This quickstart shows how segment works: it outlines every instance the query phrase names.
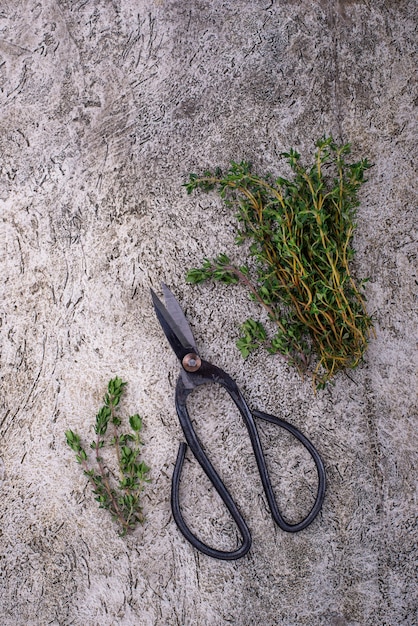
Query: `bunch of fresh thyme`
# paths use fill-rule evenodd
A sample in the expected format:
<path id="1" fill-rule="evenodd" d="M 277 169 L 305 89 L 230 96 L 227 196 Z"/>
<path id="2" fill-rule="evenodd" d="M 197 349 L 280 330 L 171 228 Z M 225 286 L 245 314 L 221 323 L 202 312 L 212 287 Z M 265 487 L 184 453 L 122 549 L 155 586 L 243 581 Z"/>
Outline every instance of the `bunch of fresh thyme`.
<path id="1" fill-rule="evenodd" d="M 132 432 L 125 434 L 118 432 L 122 422 L 116 412 L 126 383 L 117 377 L 109 381 L 106 395 L 104 399 L 104 404 L 97 414 L 94 428 L 96 437 L 89 447 L 94 451 L 94 458 L 97 469 L 93 469 L 91 463 L 78 435 L 71 430 L 67 430 L 65 434 L 67 443 L 76 454 L 76 459 L 81 465 L 92 486 L 100 508 L 108 509 L 120 527 L 122 535 L 144 521 L 140 500 L 141 493 L 144 487 L 144 483 L 149 482 L 147 477 L 149 469 L 145 463 L 139 460 L 142 443 L 140 436 L 142 425 L 142 418 L 137 414 L 128 417 Z M 102 451 L 106 445 L 115 447 L 119 476 L 115 478 L 113 474 L 108 468 L 102 456 Z M 106 436 L 109 424 L 112 424 L 112 435 L 110 441 L 106 442 Z"/>
<path id="2" fill-rule="evenodd" d="M 310 370 L 316 385 L 321 388 L 338 370 L 356 367 L 363 357 L 372 327 L 372 322 L 366 311 L 362 295 L 350 272 L 349 265 L 354 253 L 352 243 L 359 189 L 365 181 L 364 172 L 371 166 L 366 158 L 349 165 L 345 159 L 350 152 L 350 143 L 338 147 L 331 137 L 317 140 L 313 166 L 306 168 L 301 163 L 299 154 L 293 149 L 283 154 L 293 171 L 293 179 L 262 177 L 252 173 L 250 163 L 233 163 L 225 175 L 218 169 L 199 176 L 192 174 L 186 188 L 189 193 L 197 189 L 208 191 L 217 189 L 228 206 L 237 209 L 238 230 L 237 245 L 249 239 L 251 263 L 238 267 L 223 253 L 213 260 L 204 259 L 202 266 L 188 271 L 187 282 L 198 283 L 211 278 L 227 284 L 243 283 L 249 291 L 251 297 L 262 305 L 276 328 L 274 336 L 269 337 L 262 322 L 249 319 L 241 326 L 242 334 L 237 344 L 244 358 L 262 343 L 270 353 L 281 353 L 301 371 Z M 313 353 L 317 354 L 315 365 L 311 366 Z"/>

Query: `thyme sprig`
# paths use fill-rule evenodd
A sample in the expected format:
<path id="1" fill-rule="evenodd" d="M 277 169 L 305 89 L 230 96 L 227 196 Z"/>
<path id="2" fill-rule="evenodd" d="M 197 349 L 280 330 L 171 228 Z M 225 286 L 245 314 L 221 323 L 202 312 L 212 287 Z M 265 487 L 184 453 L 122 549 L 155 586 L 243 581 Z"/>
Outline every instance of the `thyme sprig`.
<path id="1" fill-rule="evenodd" d="M 148 475 L 150 469 L 140 458 L 140 454 L 143 443 L 140 436 L 142 428 L 142 419 L 137 413 L 129 417 L 129 422 L 132 432 L 126 433 L 119 433 L 122 422 L 117 411 L 126 382 L 117 377 L 109 381 L 104 400 L 104 404 L 97 413 L 94 428 L 96 437 L 89 446 L 93 450 L 94 460 L 91 460 L 82 444 L 80 436 L 69 429 L 65 433 L 67 443 L 76 454 L 76 461 L 80 464 L 92 487 L 100 508 L 108 509 L 120 527 L 120 534 L 124 535 L 130 530 L 134 529 L 137 523 L 143 523 L 144 518 L 140 499 L 145 483 L 149 482 Z M 101 455 L 105 446 L 114 448 L 116 453 L 118 477 L 116 478 Z M 111 438 L 107 437 L 109 425 L 113 426 Z"/>
<path id="2" fill-rule="evenodd" d="M 233 163 L 225 175 L 219 169 L 199 176 L 192 173 L 186 187 L 188 194 L 198 189 L 205 191 L 217 190 L 228 206 L 235 209 L 238 222 L 237 245 L 249 240 L 250 263 L 240 266 L 233 264 L 227 255 L 222 254 L 212 260 L 204 259 L 202 267 L 190 269 L 187 274 L 187 282 L 198 283 L 212 279 L 228 284 L 242 283 L 248 290 L 251 298 L 263 307 L 277 330 L 270 338 L 262 322 L 250 319 L 243 323 L 237 344 L 244 358 L 261 344 L 271 353 L 280 353 L 302 372 L 310 371 L 316 386 L 321 387 L 343 368 L 355 368 L 362 359 L 372 330 L 372 320 L 366 311 L 362 292 L 363 280 L 358 286 L 351 274 L 350 263 L 354 255 L 352 244 L 359 188 L 365 182 L 364 173 L 371 166 L 366 158 L 350 164 L 345 160 L 350 153 L 350 144 L 339 146 L 330 137 L 317 140 L 313 164 L 308 168 L 301 165 L 299 153 L 293 149 L 281 155 L 285 158 L 294 174 L 292 180 L 254 174 L 248 162 Z"/>

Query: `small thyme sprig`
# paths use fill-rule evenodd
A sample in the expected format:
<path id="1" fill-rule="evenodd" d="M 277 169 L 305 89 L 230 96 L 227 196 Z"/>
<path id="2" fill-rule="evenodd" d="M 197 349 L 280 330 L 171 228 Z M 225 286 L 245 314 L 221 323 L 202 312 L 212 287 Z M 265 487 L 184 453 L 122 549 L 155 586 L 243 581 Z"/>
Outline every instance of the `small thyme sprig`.
<path id="1" fill-rule="evenodd" d="M 80 464 L 92 487 L 100 508 L 108 509 L 120 527 L 120 534 L 124 535 L 130 530 L 134 529 L 137 523 L 143 523 L 144 519 L 140 499 L 145 483 L 149 482 L 148 475 L 150 469 L 140 458 L 140 453 L 143 443 L 140 437 L 142 426 L 142 419 L 137 413 L 129 417 L 129 422 L 132 432 L 123 434 L 118 431 L 122 423 L 117 413 L 118 408 L 125 384 L 118 376 L 108 382 L 107 392 L 104 398 L 104 404 L 97 414 L 94 428 L 96 437 L 90 445 L 94 455 L 95 468 L 81 442 L 81 437 L 69 429 L 65 433 L 67 443 L 76 454 L 76 461 Z M 102 451 L 106 445 L 115 448 L 119 477 L 115 478 L 113 474 L 108 468 L 102 456 Z M 113 426 L 112 431 L 112 437 L 107 441 L 109 423 Z"/>
<path id="2" fill-rule="evenodd" d="M 250 319 L 243 323 L 237 345 L 244 358 L 261 344 L 271 353 L 280 353 L 302 372 L 309 370 L 313 355 L 317 359 L 311 373 L 316 387 L 323 387 L 340 369 L 356 367 L 363 357 L 372 328 L 372 322 L 366 311 L 361 290 L 364 280 L 357 286 L 350 272 L 349 264 L 354 255 L 352 244 L 359 187 L 365 182 L 364 173 L 370 166 L 366 158 L 349 165 L 344 159 L 350 152 L 350 145 L 337 146 L 329 136 L 317 141 L 313 165 L 309 169 L 301 165 L 299 154 L 293 149 L 283 154 L 294 173 L 294 179 L 262 177 L 252 173 L 249 162 L 233 163 L 224 175 L 219 169 L 199 176 L 192 173 L 186 187 L 188 194 L 199 188 L 204 191 L 217 189 L 228 206 L 237 209 L 238 230 L 237 245 L 249 239 L 251 263 L 240 267 L 233 264 L 227 255 L 222 254 L 212 260 L 204 259 L 202 266 L 188 270 L 187 282 L 198 283 L 212 279 L 228 284 L 242 283 L 248 290 L 251 298 L 262 306 L 277 329 L 275 335 L 269 338 L 263 323 Z"/>

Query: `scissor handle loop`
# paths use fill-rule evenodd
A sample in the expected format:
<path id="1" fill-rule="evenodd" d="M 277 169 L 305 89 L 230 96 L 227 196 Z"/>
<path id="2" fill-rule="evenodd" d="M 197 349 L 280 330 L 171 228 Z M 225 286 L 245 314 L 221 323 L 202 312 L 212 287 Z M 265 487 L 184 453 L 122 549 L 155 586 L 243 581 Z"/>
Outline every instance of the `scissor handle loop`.
<path id="1" fill-rule="evenodd" d="M 224 551 L 216 549 L 202 542 L 190 529 L 186 523 L 182 514 L 179 501 L 179 487 L 181 474 L 187 448 L 187 443 L 181 442 L 179 448 L 172 479 L 171 505 L 174 519 L 179 529 L 187 540 L 197 549 L 203 553 L 211 557 L 222 560 L 235 560 L 241 558 L 249 551 L 252 541 L 250 532 L 245 522 L 237 508 L 228 491 L 208 459 L 202 463 L 202 457 L 203 451 L 200 446 L 200 452 L 198 456 L 194 454 L 202 468 L 205 472 L 231 514 L 240 532 L 242 539 L 242 543 L 237 549 L 230 551 Z"/>
<path id="2" fill-rule="evenodd" d="M 205 453 L 193 427 L 186 405 L 188 395 L 192 392 L 195 387 L 210 382 L 214 382 L 212 377 L 203 376 L 200 368 L 198 372 L 193 374 L 193 388 L 187 388 L 181 376 L 177 380 L 175 399 L 176 408 L 180 423 L 187 443 L 196 459 L 206 474 L 229 511 L 237 526 L 242 538 L 242 543 L 237 549 L 230 551 L 218 550 L 209 546 L 196 537 L 187 525 L 182 515 L 179 500 L 179 488 L 181 473 L 187 448 L 185 443 L 180 444 L 172 480 L 171 504 L 174 518 L 178 527 L 187 540 L 196 548 L 211 557 L 223 560 L 235 560 L 241 558 L 249 551 L 252 541 L 250 532 L 247 525 L 228 490 Z M 204 371 L 209 363 L 202 361 L 201 367 Z"/>
<path id="3" fill-rule="evenodd" d="M 261 442 L 258 453 L 254 450 L 264 488 L 269 504 L 273 518 L 282 530 L 293 533 L 302 530 L 311 524 L 321 510 L 325 495 L 326 485 L 326 475 L 323 462 L 318 452 L 309 439 L 294 426 L 284 420 L 272 415 L 259 411 L 253 410 L 253 415 L 259 418 L 272 423 L 285 429 L 301 442 L 303 446 L 307 449 L 313 459 L 316 466 L 318 481 L 317 495 L 314 503 L 308 515 L 302 520 L 295 524 L 290 524 L 286 522 L 278 509 L 265 461 L 261 448 Z M 259 463 L 259 452 L 262 455 Z"/>
<path id="4" fill-rule="evenodd" d="M 179 483 L 186 450 L 185 443 L 180 445 L 172 481 L 172 507 L 174 519 L 183 535 L 198 549 L 204 553 L 215 558 L 227 560 L 238 559 L 247 553 L 251 545 L 251 536 L 247 526 L 230 494 L 206 455 L 194 430 L 186 405 L 188 395 L 198 386 L 208 383 L 216 383 L 224 387 L 239 410 L 247 427 L 263 486 L 273 518 L 279 527 L 286 532 L 297 532 L 304 529 L 315 519 L 321 508 L 325 494 L 326 478 L 323 462 L 314 446 L 298 429 L 287 422 L 272 415 L 257 411 L 251 412 L 234 380 L 223 370 L 203 360 L 200 369 L 189 376 L 193 383 L 192 388 L 186 387 L 181 375 L 178 380 L 175 395 L 177 413 L 187 442 L 192 452 L 230 512 L 237 525 L 243 539 L 242 545 L 238 549 L 229 552 L 217 550 L 208 546 L 199 540 L 188 527 L 181 513 L 179 502 Z M 253 415 L 286 429 L 298 439 L 311 455 L 315 463 L 318 475 L 318 489 L 315 503 L 306 517 L 296 524 L 289 524 L 280 513 L 271 483 L 260 439 Z"/>

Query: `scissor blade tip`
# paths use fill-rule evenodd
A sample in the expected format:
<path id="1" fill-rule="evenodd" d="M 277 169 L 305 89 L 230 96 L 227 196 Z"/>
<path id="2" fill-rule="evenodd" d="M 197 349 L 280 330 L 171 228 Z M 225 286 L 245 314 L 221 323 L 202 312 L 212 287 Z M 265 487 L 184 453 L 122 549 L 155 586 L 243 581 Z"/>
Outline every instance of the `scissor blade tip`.
<path id="1" fill-rule="evenodd" d="M 152 299 L 154 306 L 160 306 L 162 305 L 161 301 L 153 289 L 151 288 L 150 290 Z"/>
<path id="2" fill-rule="evenodd" d="M 161 284 L 162 290 L 164 294 L 168 294 L 173 295 L 172 291 L 170 289 L 167 285 L 166 283 L 162 282 Z"/>

